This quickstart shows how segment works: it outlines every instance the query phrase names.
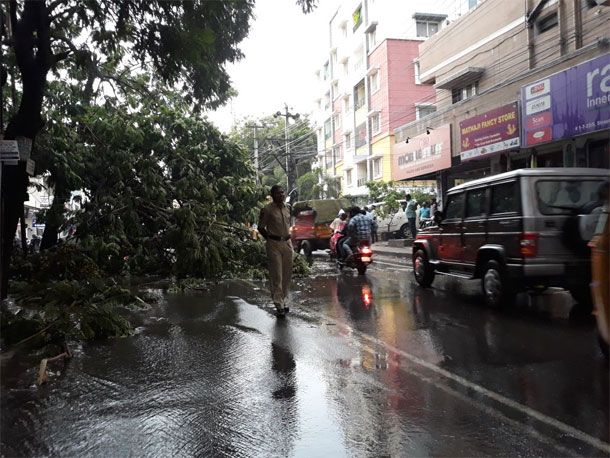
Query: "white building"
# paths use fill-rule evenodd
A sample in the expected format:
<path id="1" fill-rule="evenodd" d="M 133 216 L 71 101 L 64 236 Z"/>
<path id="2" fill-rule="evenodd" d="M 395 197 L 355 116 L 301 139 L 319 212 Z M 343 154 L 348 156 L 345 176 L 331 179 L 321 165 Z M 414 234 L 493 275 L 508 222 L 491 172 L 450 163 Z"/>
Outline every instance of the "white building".
<path id="1" fill-rule="evenodd" d="M 318 87 L 312 118 L 317 134 L 317 161 L 315 167 L 321 168 L 326 175 L 340 179 L 343 195 L 367 195 L 365 183 L 371 180 L 391 180 L 391 157 L 394 138 L 393 130 L 399 126 L 429 114 L 435 110 L 433 88 L 419 83 L 417 53 L 419 43 L 440 30 L 454 19 L 476 7 L 481 0 L 429 0 L 425 2 L 398 0 L 343 0 L 328 21 L 328 47 L 320 52 L 321 65 L 316 72 Z"/>

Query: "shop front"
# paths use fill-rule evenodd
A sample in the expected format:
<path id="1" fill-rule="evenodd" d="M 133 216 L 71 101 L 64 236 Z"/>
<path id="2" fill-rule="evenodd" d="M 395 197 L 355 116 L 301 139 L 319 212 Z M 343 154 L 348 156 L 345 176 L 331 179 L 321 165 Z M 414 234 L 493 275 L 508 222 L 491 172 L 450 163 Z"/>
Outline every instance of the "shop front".
<path id="1" fill-rule="evenodd" d="M 392 153 L 392 180 L 405 187 L 428 189 L 433 188 L 437 189 L 437 194 L 441 195 L 445 190 L 441 178 L 441 171 L 448 169 L 452 166 L 451 139 L 451 127 L 449 123 L 435 128 L 428 128 L 427 132 L 395 143 Z"/>
<path id="2" fill-rule="evenodd" d="M 610 168 L 610 54 L 609 53 L 521 87 L 521 112 L 523 121 L 521 136 L 523 147 L 530 156 L 531 167 L 583 167 Z"/>
<path id="3" fill-rule="evenodd" d="M 449 187 L 468 181 L 486 176 L 503 172 L 511 169 L 511 160 L 518 155 L 520 146 L 519 111 L 517 101 L 493 109 L 476 116 L 465 119 L 459 122 L 460 147 L 459 164 L 450 170 L 448 178 Z"/>

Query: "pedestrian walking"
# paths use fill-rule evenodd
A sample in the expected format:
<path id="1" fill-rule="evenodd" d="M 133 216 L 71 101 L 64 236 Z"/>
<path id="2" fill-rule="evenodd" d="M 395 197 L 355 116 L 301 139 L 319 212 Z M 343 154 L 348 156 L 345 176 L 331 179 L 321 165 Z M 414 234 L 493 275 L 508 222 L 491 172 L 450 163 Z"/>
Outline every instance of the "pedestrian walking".
<path id="1" fill-rule="evenodd" d="M 430 217 L 433 218 L 438 209 L 437 199 L 434 197 L 431 198 L 430 209 Z"/>
<path id="2" fill-rule="evenodd" d="M 278 185 L 274 185 L 270 192 L 273 201 L 261 209 L 258 226 L 259 233 L 265 238 L 270 281 L 270 289 L 273 302 L 276 308 L 277 316 L 282 319 L 289 310 L 287 301 L 292 273 L 293 253 L 289 230 L 290 215 L 288 208 L 285 204 L 285 189 Z"/>
<path id="3" fill-rule="evenodd" d="M 406 197 L 407 202 L 406 209 L 406 216 L 409 228 L 413 239 L 415 239 L 417 234 L 416 222 L 417 216 L 416 212 L 417 208 L 417 201 L 411 198 L 411 194 L 407 194 Z"/>

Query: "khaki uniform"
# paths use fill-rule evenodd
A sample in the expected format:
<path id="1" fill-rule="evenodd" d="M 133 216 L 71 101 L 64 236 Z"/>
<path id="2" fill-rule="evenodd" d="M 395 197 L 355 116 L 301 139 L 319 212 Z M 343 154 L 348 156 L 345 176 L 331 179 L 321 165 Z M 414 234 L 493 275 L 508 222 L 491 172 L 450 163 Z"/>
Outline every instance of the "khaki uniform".
<path id="1" fill-rule="evenodd" d="M 278 310 L 281 312 L 286 305 L 286 300 L 288 296 L 292 272 L 293 256 L 293 252 L 289 229 L 290 215 L 288 208 L 285 206 L 280 207 L 273 202 L 261 209 L 258 227 L 266 230 L 268 235 L 266 243 L 266 249 L 270 279 L 270 288 L 273 302 Z M 275 240 L 275 238 L 281 238 L 281 240 Z"/>

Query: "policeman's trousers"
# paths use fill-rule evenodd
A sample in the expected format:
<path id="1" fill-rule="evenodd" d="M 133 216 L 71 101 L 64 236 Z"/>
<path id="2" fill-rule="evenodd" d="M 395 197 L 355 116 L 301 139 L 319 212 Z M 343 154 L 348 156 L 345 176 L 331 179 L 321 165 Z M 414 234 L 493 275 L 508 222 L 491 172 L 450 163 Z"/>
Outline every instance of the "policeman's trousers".
<path id="1" fill-rule="evenodd" d="M 268 261 L 268 265 L 270 277 L 270 287 L 272 299 L 277 309 L 280 310 L 286 306 L 285 302 L 288 295 L 292 272 L 293 258 L 293 249 L 290 241 L 278 241 L 267 239 L 266 244 L 266 250 Z"/>

